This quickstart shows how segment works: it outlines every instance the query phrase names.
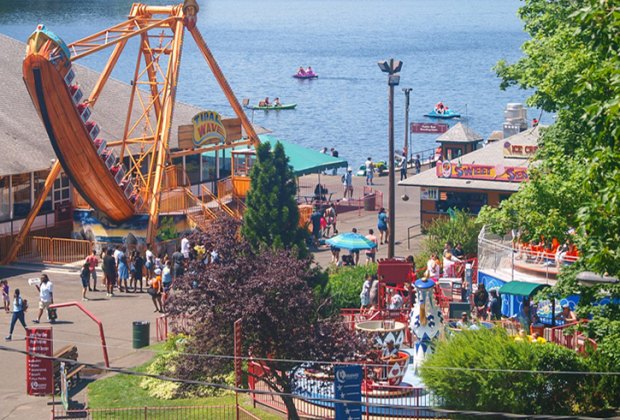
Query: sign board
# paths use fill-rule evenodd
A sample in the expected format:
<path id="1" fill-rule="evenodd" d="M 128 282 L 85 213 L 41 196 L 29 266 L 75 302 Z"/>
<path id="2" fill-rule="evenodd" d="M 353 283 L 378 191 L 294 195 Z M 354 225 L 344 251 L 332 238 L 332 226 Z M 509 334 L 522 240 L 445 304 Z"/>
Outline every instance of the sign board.
<path id="1" fill-rule="evenodd" d="M 442 178 L 467 179 L 512 182 L 521 182 L 529 180 L 526 167 L 506 167 L 502 164 L 495 165 L 455 164 L 447 161 L 437 163 L 436 170 L 437 177 Z"/>
<path id="2" fill-rule="evenodd" d="M 439 198 L 439 192 L 438 188 L 434 188 L 422 187 L 420 188 L 421 196 L 421 200 L 428 200 L 437 201 Z"/>
<path id="3" fill-rule="evenodd" d="M 27 355 L 26 359 L 27 367 L 26 371 L 27 377 L 27 393 L 30 395 L 48 395 L 52 394 L 54 390 L 53 375 L 53 363 L 51 359 L 44 359 L 33 356 Z M 52 331 L 51 327 L 39 327 L 35 328 L 29 327 L 26 331 L 26 351 L 48 356 L 53 356 L 53 352 Z"/>
<path id="4" fill-rule="evenodd" d="M 242 138 L 241 120 L 238 118 L 222 118 L 217 113 L 210 111 L 205 111 L 206 113 L 210 112 L 219 116 L 219 125 L 212 121 L 208 121 L 210 117 L 199 117 L 202 113 L 197 114 L 192 120 L 193 124 L 189 125 L 182 125 L 178 126 L 178 147 L 183 150 L 187 150 L 204 147 L 209 145 L 230 144 L 234 141 Z M 201 118 L 206 118 L 202 122 Z"/>
<path id="5" fill-rule="evenodd" d="M 335 406 L 335 420 L 362 420 L 361 395 L 361 386 L 363 375 L 361 366 L 357 365 L 347 365 L 345 366 L 335 366 L 334 371 L 334 392 L 336 401 Z"/>
<path id="6" fill-rule="evenodd" d="M 538 150 L 538 146 L 534 145 L 516 145 L 509 143 L 511 142 L 505 141 L 503 151 L 504 157 L 511 158 L 525 158 L 525 159 L 533 157 Z"/>
<path id="7" fill-rule="evenodd" d="M 435 134 L 440 134 L 446 132 L 449 128 L 449 124 L 439 123 L 414 123 L 416 122 L 410 124 L 410 133 Z"/>

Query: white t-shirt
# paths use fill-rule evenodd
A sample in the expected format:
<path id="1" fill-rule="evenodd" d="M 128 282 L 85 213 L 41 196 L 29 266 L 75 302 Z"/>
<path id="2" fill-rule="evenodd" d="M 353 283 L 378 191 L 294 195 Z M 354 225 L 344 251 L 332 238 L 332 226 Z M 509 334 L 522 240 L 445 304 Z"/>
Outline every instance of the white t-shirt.
<path id="1" fill-rule="evenodd" d="M 181 251 L 185 258 L 189 258 L 190 248 L 190 243 L 188 239 L 187 238 L 183 238 L 181 241 Z"/>
<path id="2" fill-rule="evenodd" d="M 53 289 L 53 285 L 51 281 L 46 282 L 48 283 L 41 283 L 40 288 L 40 300 L 43 302 L 51 302 L 52 298 Z"/>
<path id="3" fill-rule="evenodd" d="M 118 266 L 120 254 L 123 252 L 118 249 L 116 249 L 113 254 L 115 261 L 117 265 Z"/>
<path id="4" fill-rule="evenodd" d="M 149 262 L 154 263 L 154 255 L 152 251 L 147 249 L 146 254 L 146 262 Z"/>

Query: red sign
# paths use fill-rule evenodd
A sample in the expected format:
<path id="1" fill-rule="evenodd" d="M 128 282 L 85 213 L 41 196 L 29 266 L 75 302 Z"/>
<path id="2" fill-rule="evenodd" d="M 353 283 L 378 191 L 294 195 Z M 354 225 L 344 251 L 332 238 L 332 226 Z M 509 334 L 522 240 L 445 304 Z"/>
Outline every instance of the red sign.
<path id="1" fill-rule="evenodd" d="M 449 125 L 441 123 L 417 123 L 413 122 L 410 128 L 411 133 L 435 134 L 443 133 L 449 130 Z"/>
<path id="2" fill-rule="evenodd" d="M 436 176 L 442 178 L 468 179 L 483 180 L 513 182 L 521 182 L 529 180 L 526 167 L 504 167 L 503 163 L 494 166 L 488 165 L 460 164 L 454 164 L 449 161 L 437 162 L 436 169 Z"/>
<path id="3" fill-rule="evenodd" d="M 44 359 L 28 355 L 26 356 L 27 369 L 27 393 L 30 395 L 48 395 L 53 394 L 54 389 L 53 376 L 53 361 L 50 359 Z M 26 351 L 48 356 L 53 356 L 53 352 L 52 331 L 51 327 L 44 327 L 34 328 L 28 327 L 26 335 Z"/>

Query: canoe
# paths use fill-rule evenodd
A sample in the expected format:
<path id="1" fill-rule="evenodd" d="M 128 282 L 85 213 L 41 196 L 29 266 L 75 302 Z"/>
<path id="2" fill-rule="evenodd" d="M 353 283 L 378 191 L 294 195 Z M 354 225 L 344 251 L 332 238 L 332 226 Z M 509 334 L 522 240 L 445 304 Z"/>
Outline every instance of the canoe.
<path id="1" fill-rule="evenodd" d="M 315 79 L 319 77 L 318 74 L 312 73 L 314 74 L 306 75 L 308 74 L 304 75 L 296 74 L 291 77 L 293 77 L 299 79 Z"/>
<path id="2" fill-rule="evenodd" d="M 262 110 L 266 111 L 273 110 L 286 110 L 295 109 L 297 105 L 296 103 L 292 104 L 284 104 L 277 106 L 250 106 L 250 109 L 255 110 Z"/>
<path id="3" fill-rule="evenodd" d="M 461 115 L 451 110 L 448 110 L 441 114 L 437 113 L 436 113 L 434 109 L 432 112 L 423 115 L 426 116 L 424 117 L 443 119 L 459 118 Z"/>

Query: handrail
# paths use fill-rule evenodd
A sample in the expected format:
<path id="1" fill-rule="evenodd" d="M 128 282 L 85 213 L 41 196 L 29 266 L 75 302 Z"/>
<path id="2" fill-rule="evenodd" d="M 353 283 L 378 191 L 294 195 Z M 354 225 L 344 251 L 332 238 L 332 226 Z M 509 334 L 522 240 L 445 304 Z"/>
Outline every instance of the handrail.
<path id="1" fill-rule="evenodd" d="M 421 223 L 419 223 L 408 227 L 407 230 L 407 236 L 408 246 L 408 250 L 411 249 L 410 242 L 410 240 L 414 237 L 421 236 L 422 234 L 422 233 L 414 235 L 412 238 L 411 234 L 411 230 L 414 228 L 419 227 L 421 228 Z"/>
<path id="2" fill-rule="evenodd" d="M 225 211 L 228 215 L 234 218 L 238 218 L 238 214 L 235 212 L 218 197 L 214 194 L 203 184 L 201 187 L 201 198 L 203 203 L 205 203 L 205 196 L 210 199 L 209 202 L 216 201 L 221 209 Z"/>

